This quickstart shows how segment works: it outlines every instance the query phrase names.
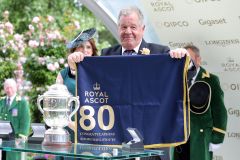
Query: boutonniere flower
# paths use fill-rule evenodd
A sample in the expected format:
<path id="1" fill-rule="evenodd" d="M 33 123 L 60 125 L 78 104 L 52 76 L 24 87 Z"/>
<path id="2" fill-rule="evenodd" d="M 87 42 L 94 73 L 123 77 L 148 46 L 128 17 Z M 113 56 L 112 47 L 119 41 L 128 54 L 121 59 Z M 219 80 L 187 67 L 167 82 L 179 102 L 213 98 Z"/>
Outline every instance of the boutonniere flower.
<path id="1" fill-rule="evenodd" d="M 21 97 L 19 96 L 17 96 L 16 99 L 16 101 L 21 101 Z"/>
<path id="2" fill-rule="evenodd" d="M 140 49 L 141 53 L 141 54 L 145 55 L 149 55 L 150 54 L 150 50 L 147 48 L 143 48 L 141 51 Z"/>

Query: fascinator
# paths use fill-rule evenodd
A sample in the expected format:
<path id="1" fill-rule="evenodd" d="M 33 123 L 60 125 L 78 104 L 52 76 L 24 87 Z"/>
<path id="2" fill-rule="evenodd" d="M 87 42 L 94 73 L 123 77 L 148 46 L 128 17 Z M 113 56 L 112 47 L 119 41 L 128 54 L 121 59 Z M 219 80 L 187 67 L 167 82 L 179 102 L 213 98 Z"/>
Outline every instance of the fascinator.
<path id="1" fill-rule="evenodd" d="M 91 37 L 92 39 L 95 33 L 96 33 L 96 29 L 95 28 L 91 28 L 80 32 L 72 41 L 67 44 L 67 48 L 70 49 L 78 47 L 79 45 L 91 39 Z"/>

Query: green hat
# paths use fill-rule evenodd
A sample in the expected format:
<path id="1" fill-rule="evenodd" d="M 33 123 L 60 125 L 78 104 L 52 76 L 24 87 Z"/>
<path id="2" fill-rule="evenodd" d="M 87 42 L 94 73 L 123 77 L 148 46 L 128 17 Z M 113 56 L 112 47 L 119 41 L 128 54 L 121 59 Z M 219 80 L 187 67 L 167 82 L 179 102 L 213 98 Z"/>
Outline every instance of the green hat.
<path id="1" fill-rule="evenodd" d="M 210 104 L 211 96 L 211 88 L 209 84 L 203 81 L 197 81 L 190 87 L 189 92 L 190 104 L 190 108 L 191 112 L 195 113 L 196 114 L 201 114 L 205 113 L 208 109 Z"/>
<path id="2" fill-rule="evenodd" d="M 91 37 L 92 39 L 95 33 L 96 33 L 96 29 L 95 28 L 91 28 L 80 32 L 72 41 L 67 44 L 67 48 L 70 49 L 78 47 L 79 45 L 91 39 Z"/>

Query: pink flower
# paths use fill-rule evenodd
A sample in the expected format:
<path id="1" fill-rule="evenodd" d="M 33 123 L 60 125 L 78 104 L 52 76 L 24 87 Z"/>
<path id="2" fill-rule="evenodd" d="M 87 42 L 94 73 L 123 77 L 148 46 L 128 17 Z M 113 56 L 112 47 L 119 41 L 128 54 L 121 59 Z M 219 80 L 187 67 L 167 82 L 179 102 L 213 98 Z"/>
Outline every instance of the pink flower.
<path id="1" fill-rule="evenodd" d="M 50 41 L 56 39 L 56 34 L 52 33 L 47 33 L 47 39 Z"/>
<path id="2" fill-rule="evenodd" d="M 38 25 L 39 30 L 42 30 L 43 29 L 43 25 L 44 24 L 40 23 Z"/>
<path id="3" fill-rule="evenodd" d="M 0 29 L 4 29 L 4 24 L 0 23 Z"/>
<path id="4" fill-rule="evenodd" d="M 55 66 L 51 63 L 47 64 L 47 69 L 51 71 L 55 71 L 56 70 Z"/>
<path id="5" fill-rule="evenodd" d="M 10 22 L 6 22 L 5 24 L 6 30 L 9 32 L 7 33 L 13 34 L 13 28 L 14 28 L 12 24 Z"/>
<path id="6" fill-rule="evenodd" d="M 41 57 L 38 57 L 38 63 L 44 65 L 45 63 L 45 58 Z"/>
<path id="7" fill-rule="evenodd" d="M 20 42 L 21 40 L 22 42 L 23 36 L 19 34 L 15 34 L 14 37 L 15 40 Z"/>
<path id="8" fill-rule="evenodd" d="M 48 22 L 53 22 L 54 21 L 54 17 L 53 17 L 49 15 L 47 17 Z"/>
<path id="9" fill-rule="evenodd" d="M 22 56 L 22 57 L 19 58 L 19 60 L 21 63 L 25 63 L 27 59 L 27 58 Z"/>
<path id="10" fill-rule="evenodd" d="M 29 46 L 33 48 L 37 48 L 39 46 L 39 42 L 38 42 L 35 40 L 30 40 L 28 43 Z"/>
<path id="11" fill-rule="evenodd" d="M 61 39 L 61 35 L 59 31 L 57 30 L 55 30 L 54 33 L 56 37 L 56 39 Z"/>

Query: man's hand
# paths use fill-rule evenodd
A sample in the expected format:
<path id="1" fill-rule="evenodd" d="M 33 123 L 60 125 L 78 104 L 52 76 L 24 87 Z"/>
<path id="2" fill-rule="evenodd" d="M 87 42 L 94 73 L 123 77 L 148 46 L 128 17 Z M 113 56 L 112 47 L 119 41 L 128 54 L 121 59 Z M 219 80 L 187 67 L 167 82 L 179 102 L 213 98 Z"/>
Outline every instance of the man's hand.
<path id="1" fill-rule="evenodd" d="M 74 131 L 75 127 L 75 121 L 69 121 L 68 126 L 68 127 Z"/>
<path id="2" fill-rule="evenodd" d="M 169 55 L 170 53 L 171 58 L 179 58 L 180 59 L 186 55 L 189 56 L 189 54 L 187 50 L 183 48 L 176 48 L 178 49 L 170 50 Z"/>
<path id="3" fill-rule="evenodd" d="M 83 61 L 84 57 L 84 54 L 81 52 L 75 52 L 71 53 L 68 57 L 68 65 L 70 66 L 71 70 L 74 70 L 75 68 L 75 63 L 77 63 Z"/>

